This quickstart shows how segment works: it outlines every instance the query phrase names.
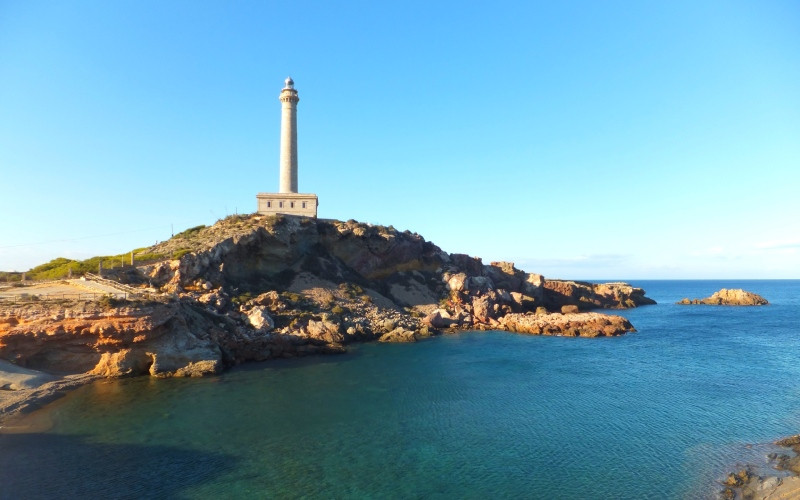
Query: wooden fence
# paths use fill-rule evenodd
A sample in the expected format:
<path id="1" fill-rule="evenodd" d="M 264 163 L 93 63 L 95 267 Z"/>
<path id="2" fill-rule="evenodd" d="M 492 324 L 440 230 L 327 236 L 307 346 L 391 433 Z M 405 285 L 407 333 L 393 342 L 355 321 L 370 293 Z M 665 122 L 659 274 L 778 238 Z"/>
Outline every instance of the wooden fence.
<path id="1" fill-rule="evenodd" d="M 143 294 L 139 293 L 133 294 L 125 292 L 110 292 L 106 293 L 100 292 L 82 292 L 80 293 L 61 293 L 31 294 L 25 293 L 9 295 L 0 295 L 0 303 L 9 303 L 18 304 L 42 301 L 69 300 L 89 300 L 96 301 L 104 297 L 111 297 L 117 299 L 144 299 L 146 300 L 151 298 L 150 294 Z"/>

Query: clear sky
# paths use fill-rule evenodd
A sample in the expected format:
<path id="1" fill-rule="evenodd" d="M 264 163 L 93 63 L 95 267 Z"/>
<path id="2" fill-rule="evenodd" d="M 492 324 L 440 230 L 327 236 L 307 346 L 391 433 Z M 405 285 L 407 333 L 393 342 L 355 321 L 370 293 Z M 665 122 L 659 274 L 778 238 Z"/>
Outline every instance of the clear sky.
<path id="1" fill-rule="evenodd" d="M 691 278 L 800 278 L 800 1 L 635 1 L 403 2 L 93 1 L 0 0 L 0 270 L 24 270 L 59 256 L 74 258 L 120 253 L 169 238 L 172 232 L 256 209 L 256 193 L 277 191 L 280 114 L 278 93 L 290 74 L 301 98 L 298 109 L 300 191 L 319 194 L 319 217 L 358 220 L 416 231 L 445 250 L 516 262 L 518 267 L 550 277 L 596 279 Z"/>

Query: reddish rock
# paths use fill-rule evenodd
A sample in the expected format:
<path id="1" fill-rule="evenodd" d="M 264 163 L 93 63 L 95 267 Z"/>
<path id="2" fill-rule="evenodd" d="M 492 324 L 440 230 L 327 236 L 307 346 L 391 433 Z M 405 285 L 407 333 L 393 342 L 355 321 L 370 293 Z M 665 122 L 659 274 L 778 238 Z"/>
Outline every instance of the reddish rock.
<path id="1" fill-rule="evenodd" d="M 559 280 L 545 280 L 544 285 L 544 300 L 547 307 L 552 310 L 557 310 L 566 305 L 575 305 L 583 310 L 600 308 L 613 309 L 633 308 L 642 305 L 656 304 L 653 300 L 645 296 L 645 291 L 640 288 L 636 288 L 626 283 L 609 283 L 595 284 L 591 283 Z"/>
<path id="2" fill-rule="evenodd" d="M 540 335 L 571 336 L 590 337 L 615 336 L 636 331 L 627 319 L 619 316 L 596 313 L 580 313 L 565 315 L 556 313 L 543 315 L 531 314 L 523 314 L 511 313 L 499 319 L 499 323 L 507 330 L 513 332 Z"/>
<path id="3" fill-rule="evenodd" d="M 759 295 L 739 289 L 721 289 L 713 294 L 709 297 L 701 299 L 691 299 L 685 298 L 678 302 L 679 305 L 723 305 L 744 306 L 767 305 L 768 301 Z"/>

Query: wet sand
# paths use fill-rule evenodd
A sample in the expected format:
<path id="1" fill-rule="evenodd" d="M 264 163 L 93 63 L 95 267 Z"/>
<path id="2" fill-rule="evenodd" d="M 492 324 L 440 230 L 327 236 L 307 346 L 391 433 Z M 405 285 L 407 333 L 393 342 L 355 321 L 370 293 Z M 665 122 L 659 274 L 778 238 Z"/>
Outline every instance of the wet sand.
<path id="1" fill-rule="evenodd" d="M 89 374 L 80 374 L 61 376 L 22 368 L 4 360 L 0 360 L 0 432 L 8 432 L 14 427 L 13 422 L 22 415 L 31 412 L 64 395 L 70 390 L 99 378 L 98 376 Z"/>

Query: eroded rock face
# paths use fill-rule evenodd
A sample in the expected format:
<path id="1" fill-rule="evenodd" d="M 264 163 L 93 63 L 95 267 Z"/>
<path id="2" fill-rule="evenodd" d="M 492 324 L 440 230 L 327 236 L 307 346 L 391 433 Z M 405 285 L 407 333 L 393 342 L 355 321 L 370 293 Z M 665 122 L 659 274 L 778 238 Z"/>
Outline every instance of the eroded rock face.
<path id="1" fill-rule="evenodd" d="M 591 283 L 559 280 L 545 280 L 543 285 L 545 306 L 552 310 L 556 310 L 565 305 L 576 305 L 582 310 L 601 308 L 608 309 L 619 309 L 637 307 L 643 305 L 656 304 L 653 300 L 646 297 L 643 289 L 634 287 L 624 282 L 596 284 Z"/>
<path id="2" fill-rule="evenodd" d="M 88 373 L 108 377 L 147 375 L 158 377 L 200 376 L 219 372 L 226 366 L 252 360 L 300 356 L 308 354 L 342 352 L 341 337 L 331 323 L 310 321 L 296 332 L 271 333 L 272 319 L 265 306 L 255 306 L 246 314 L 221 315 L 188 300 L 152 304 L 131 303 L 121 307 L 105 309 L 94 303 L 75 303 L 65 310 L 61 304 L 45 303 L 0 309 L 0 358 L 12 361 L 16 366 L 60 374 Z"/>
<path id="3" fill-rule="evenodd" d="M 137 305 L 106 309 L 95 303 L 78 303 L 75 307 L 64 310 L 62 305 L 43 303 L 2 310 L 0 314 L 5 320 L 0 326 L 0 357 L 12 360 L 19 366 L 35 369 L 68 374 L 86 372 L 109 376 L 149 374 L 159 376 L 179 376 L 218 372 L 222 366 L 222 355 L 214 337 L 225 333 L 211 322 L 201 323 L 180 303 Z"/>
<path id="4" fill-rule="evenodd" d="M 742 289 L 721 289 L 713 294 L 709 297 L 701 299 L 691 299 L 685 298 L 678 302 L 679 305 L 723 305 L 744 306 L 767 305 L 768 301 L 764 298 L 754 293 L 748 292 Z"/>

